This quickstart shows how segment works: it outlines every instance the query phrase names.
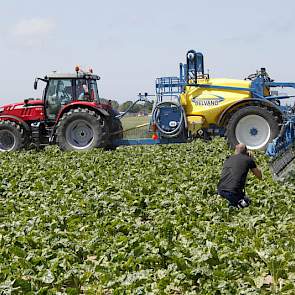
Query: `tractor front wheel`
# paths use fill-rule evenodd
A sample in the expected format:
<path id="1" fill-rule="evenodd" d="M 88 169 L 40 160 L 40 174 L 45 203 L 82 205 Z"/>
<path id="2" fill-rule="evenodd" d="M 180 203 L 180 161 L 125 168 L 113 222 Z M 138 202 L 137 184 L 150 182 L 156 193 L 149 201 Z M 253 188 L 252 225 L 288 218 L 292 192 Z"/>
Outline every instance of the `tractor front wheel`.
<path id="1" fill-rule="evenodd" d="M 230 119 L 226 128 L 226 136 L 231 147 L 234 148 L 236 144 L 241 143 L 245 144 L 248 149 L 255 150 L 262 149 L 260 150 L 265 150 L 268 143 L 272 141 L 278 135 L 279 131 L 279 126 L 276 118 L 273 113 L 265 108 L 257 106 L 248 106 L 243 108 L 242 108 L 235 112 Z"/>
<path id="2" fill-rule="evenodd" d="M 56 132 L 57 137 L 57 142 L 61 150 L 68 151 L 84 151 L 92 149 L 101 146 L 102 142 L 102 125 L 100 116 L 93 111 L 87 109 L 78 108 L 69 111 L 63 115 L 58 124 Z"/>
<path id="3" fill-rule="evenodd" d="M 13 151 L 15 151 L 19 150 L 24 147 L 25 143 L 25 136 L 23 128 L 18 124 L 16 122 L 10 121 L 0 121 L 0 152 Z"/>

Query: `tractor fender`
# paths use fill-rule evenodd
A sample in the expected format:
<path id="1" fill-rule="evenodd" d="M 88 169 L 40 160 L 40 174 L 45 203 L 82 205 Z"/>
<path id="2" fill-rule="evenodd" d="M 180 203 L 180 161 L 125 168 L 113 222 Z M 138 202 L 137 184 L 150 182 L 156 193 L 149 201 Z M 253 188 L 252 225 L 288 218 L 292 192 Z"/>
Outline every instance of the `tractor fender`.
<path id="1" fill-rule="evenodd" d="M 0 120 L 11 120 L 15 121 L 21 125 L 25 130 L 25 131 L 30 133 L 31 131 L 29 126 L 25 121 L 20 118 L 16 116 L 10 115 L 1 115 L 0 118 Z"/>
<path id="2" fill-rule="evenodd" d="M 273 103 L 269 101 L 260 99 L 256 99 L 250 98 L 251 99 L 246 99 L 240 100 L 226 108 L 220 115 L 218 119 L 217 124 L 219 126 L 223 126 L 227 118 L 227 115 L 235 109 L 236 109 L 243 105 L 249 106 L 252 105 L 260 105 L 271 108 L 281 117 L 282 120 L 283 114 L 282 110 L 278 106 Z"/>
<path id="3" fill-rule="evenodd" d="M 87 104 L 72 104 L 74 105 L 69 105 L 63 108 L 58 115 L 56 119 L 55 126 L 59 121 L 61 117 L 62 117 L 64 113 L 72 109 L 79 108 L 86 108 L 91 110 L 97 113 L 107 117 L 108 116 L 110 116 L 110 114 L 105 110 L 101 108 L 98 108 L 94 106 Z"/>

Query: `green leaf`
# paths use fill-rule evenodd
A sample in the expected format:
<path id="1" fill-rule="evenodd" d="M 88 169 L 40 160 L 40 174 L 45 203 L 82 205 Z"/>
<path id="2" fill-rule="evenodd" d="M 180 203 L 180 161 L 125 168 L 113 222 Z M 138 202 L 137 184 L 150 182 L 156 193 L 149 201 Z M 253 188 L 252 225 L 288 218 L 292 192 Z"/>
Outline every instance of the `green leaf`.
<path id="1" fill-rule="evenodd" d="M 55 279 L 51 271 L 50 270 L 46 270 L 46 271 L 42 277 L 42 281 L 47 284 L 49 284 L 53 283 L 53 282 Z"/>

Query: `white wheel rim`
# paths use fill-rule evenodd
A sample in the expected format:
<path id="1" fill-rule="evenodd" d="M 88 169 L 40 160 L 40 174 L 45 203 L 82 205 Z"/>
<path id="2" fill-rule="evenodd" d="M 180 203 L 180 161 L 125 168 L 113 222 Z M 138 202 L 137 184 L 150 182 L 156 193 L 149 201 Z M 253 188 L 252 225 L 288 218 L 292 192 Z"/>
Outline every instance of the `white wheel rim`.
<path id="1" fill-rule="evenodd" d="M 83 149 L 87 149 L 93 143 L 94 139 L 94 132 L 92 127 L 87 121 L 83 120 L 76 120 L 72 122 L 71 122 L 67 128 L 66 131 L 66 140 L 69 145 L 73 148 L 82 150 Z"/>
<path id="2" fill-rule="evenodd" d="M 266 119 L 261 116 L 257 115 L 249 115 L 242 118 L 238 123 L 236 127 L 235 133 L 237 141 L 246 145 L 250 149 L 260 149 L 264 147 L 269 141 L 271 136 L 271 132 L 269 124 Z"/>
<path id="3" fill-rule="evenodd" d="M 0 133 L 0 151 L 2 152 L 9 151 L 13 150 L 16 144 L 16 138 L 14 134 L 11 131 L 7 130 L 1 130 Z"/>

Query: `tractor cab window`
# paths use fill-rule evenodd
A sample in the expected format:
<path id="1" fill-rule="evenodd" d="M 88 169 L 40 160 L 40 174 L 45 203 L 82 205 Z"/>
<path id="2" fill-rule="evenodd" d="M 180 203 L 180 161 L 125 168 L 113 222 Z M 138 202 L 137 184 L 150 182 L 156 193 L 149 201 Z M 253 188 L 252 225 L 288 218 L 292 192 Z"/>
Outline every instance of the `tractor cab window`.
<path id="1" fill-rule="evenodd" d="M 56 116 L 62 107 L 72 101 L 73 96 L 72 87 L 72 80 L 68 79 L 53 79 L 48 82 L 47 90 L 45 98 L 46 106 L 46 112 L 49 119 L 55 119 Z"/>
<path id="2" fill-rule="evenodd" d="M 99 97 L 98 92 L 96 80 L 89 80 L 90 95 L 92 100 L 98 101 Z"/>
<path id="3" fill-rule="evenodd" d="M 96 101 L 98 98 L 97 85 L 95 80 L 83 79 L 77 79 L 76 82 L 76 95 L 78 100 L 85 101 Z"/>

